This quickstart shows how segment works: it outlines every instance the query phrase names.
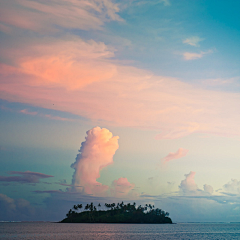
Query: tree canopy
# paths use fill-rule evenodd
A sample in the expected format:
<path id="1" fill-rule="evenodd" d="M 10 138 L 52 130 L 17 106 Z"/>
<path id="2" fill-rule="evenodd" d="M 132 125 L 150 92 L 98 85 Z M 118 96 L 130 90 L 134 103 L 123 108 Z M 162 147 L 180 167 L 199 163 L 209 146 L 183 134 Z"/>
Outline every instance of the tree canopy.
<path id="1" fill-rule="evenodd" d="M 66 218 L 61 221 L 63 223 L 172 223 L 172 221 L 169 217 L 169 213 L 162 210 L 158 208 L 155 209 L 154 205 L 149 204 L 145 204 L 145 206 L 140 206 L 142 205 L 136 206 L 135 201 L 132 205 L 131 203 L 124 204 L 124 202 L 118 203 L 117 204 L 113 203 L 109 204 L 105 203 L 104 207 L 107 209 L 99 209 L 101 206 L 100 202 L 96 207 L 92 202 L 90 204 L 86 204 L 84 208 L 82 204 L 74 205 L 72 209 L 70 209 L 66 215 Z M 85 209 L 82 212 L 81 209 Z"/>

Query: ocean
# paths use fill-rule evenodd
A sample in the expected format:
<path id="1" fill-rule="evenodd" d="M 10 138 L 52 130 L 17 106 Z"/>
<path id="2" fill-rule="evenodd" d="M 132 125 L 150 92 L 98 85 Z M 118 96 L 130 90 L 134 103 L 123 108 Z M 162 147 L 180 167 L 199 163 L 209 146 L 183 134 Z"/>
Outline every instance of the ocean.
<path id="1" fill-rule="evenodd" d="M 240 239 L 240 223 L 188 223 L 166 224 L 86 224 L 74 223 L 70 224 L 64 223 L 36 222 L 18 222 L 16 223 L 0 223 L 0 239 L 15 239 L 19 240 L 23 239 L 32 240 L 46 240 L 44 239 L 57 240 L 91 239 L 98 240 L 115 240 L 122 239 L 126 240 L 131 239 L 142 239 L 146 240 L 151 239 L 176 239 L 180 240 L 191 239 Z"/>

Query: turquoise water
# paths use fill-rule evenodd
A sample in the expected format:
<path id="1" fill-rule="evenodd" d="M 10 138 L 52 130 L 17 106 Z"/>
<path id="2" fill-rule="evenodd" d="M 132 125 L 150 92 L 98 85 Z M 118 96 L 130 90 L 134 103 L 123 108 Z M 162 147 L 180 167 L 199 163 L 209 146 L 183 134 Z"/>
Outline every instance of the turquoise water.
<path id="1" fill-rule="evenodd" d="M 47 239 L 56 240 L 84 239 L 105 240 L 109 239 L 113 240 L 124 239 L 176 239 L 180 240 L 187 239 L 240 239 L 240 223 L 189 223 L 167 224 L 78 224 L 42 223 L 0 223 L 0 239 L 27 239 L 42 240 Z"/>

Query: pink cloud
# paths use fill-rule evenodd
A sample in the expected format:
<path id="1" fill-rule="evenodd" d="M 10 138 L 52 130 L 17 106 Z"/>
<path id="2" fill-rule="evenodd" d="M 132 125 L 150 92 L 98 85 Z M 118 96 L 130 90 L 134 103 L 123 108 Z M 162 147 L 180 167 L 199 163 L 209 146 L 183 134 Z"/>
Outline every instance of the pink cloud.
<path id="1" fill-rule="evenodd" d="M 80 0 L 73 0 L 69 1 L 65 0 L 34 1 L 26 0 L 13 0 L 9 1 L 1 1 L 0 20 L 4 26 L 3 30 L 5 30 L 11 26 L 36 31 L 47 31 L 60 30 L 55 27 L 60 26 L 64 28 L 71 28 L 87 30 L 88 29 L 100 29 L 103 24 L 108 21 L 122 21 L 118 14 L 119 10 L 118 5 L 109 0 L 94 0 L 90 1 Z M 66 22 L 66 16 L 68 20 Z"/>
<path id="2" fill-rule="evenodd" d="M 180 148 L 174 153 L 170 152 L 172 153 L 170 153 L 164 158 L 163 159 L 164 162 L 168 162 L 172 160 L 181 158 L 187 155 L 187 154 L 189 150 L 181 148 Z"/>
<path id="3" fill-rule="evenodd" d="M 118 148 L 118 136 L 114 136 L 110 131 L 104 128 L 102 130 L 99 126 L 87 131 L 87 136 L 85 142 L 83 142 L 75 161 L 71 166 L 75 171 L 73 175 L 72 184 L 75 186 L 79 186 L 79 185 L 84 187 L 84 192 L 88 194 L 101 194 L 107 191 L 109 186 L 103 185 L 96 180 L 100 177 L 100 171 L 104 168 L 113 163 L 113 156 Z M 79 190 L 75 188 L 76 192 Z"/>
<path id="4" fill-rule="evenodd" d="M 111 195 L 116 197 L 120 197 L 125 196 L 131 193 L 132 190 L 134 189 L 135 185 L 130 183 L 127 178 L 120 178 L 118 179 L 113 181 L 111 189 Z"/>
<path id="5" fill-rule="evenodd" d="M 25 84 L 34 87 L 63 88 L 67 90 L 76 90 L 97 81 L 106 81 L 115 75 L 116 71 L 116 66 L 108 62 L 104 59 L 114 56 L 114 50 L 109 48 L 103 43 L 98 43 L 92 40 L 87 42 L 85 42 L 80 39 L 76 39 L 75 41 L 60 41 L 56 43 L 50 43 L 47 45 L 38 45 L 30 46 L 20 52 L 18 49 L 9 49 L 9 55 L 14 55 L 14 50 L 17 58 L 13 59 L 17 67 L 8 66 L 8 65 L 1 64 L 0 69 L 1 76 L 18 76 Z"/>
<path id="6" fill-rule="evenodd" d="M 1 83 L 0 88 L 1 98 L 6 100 L 25 103 L 44 108 L 53 109 L 53 105 L 48 103 L 54 103 L 54 110 L 65 111 L 90 119 L 95 124 L 103 123 L 114 126 L 132 127 L 149 129 L 153 129 L 159 132 L 155 139 L 170 139 L 183 137 L 195 133 L 210 133 L 229 136 L 240 134 L 240 129 L 235 128 L 240 120 L 240 113 L 235 110 L 240 99 L 239 95 L 232 93 L 222 93 L 197 88 L 174 78 L 154 75 L 148 71 L 128 66 L 122 66 L 113 62 L 111 58 L 114 54 L 114 49 L 102 43 L 91 41 L 86 41 L 77 38 L 69 40 L 52 42 L 50 40 L 45 43 L 31 45 L 26 48 L 6 49 L 4 54 L 9 57 L 9 62 L 12 62 L 12 66 L 4 64 L 0 65 L 0 71 Z"/>

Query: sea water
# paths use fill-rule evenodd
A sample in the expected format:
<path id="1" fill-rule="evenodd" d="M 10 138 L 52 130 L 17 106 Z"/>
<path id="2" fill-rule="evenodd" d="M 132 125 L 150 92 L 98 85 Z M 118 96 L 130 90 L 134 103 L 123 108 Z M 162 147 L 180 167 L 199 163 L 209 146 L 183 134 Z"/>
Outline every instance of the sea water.
<path id="1" fill-rule="evenodd" d="M 28 223 L 21 222 L 23 223 L 0 223 L 0 239 L 27 239 L 42 240 L 46 239 L 55 240 L 91 239 L 98 240 L 138 239 L 176 239 L 180 240 L 189 239 L 240 239 L 240 223 L 188 223 L 166 224 L 91 224 L 69 223 L 49 223 L 51 222 L 39 223 L 36 222 Z"/>

